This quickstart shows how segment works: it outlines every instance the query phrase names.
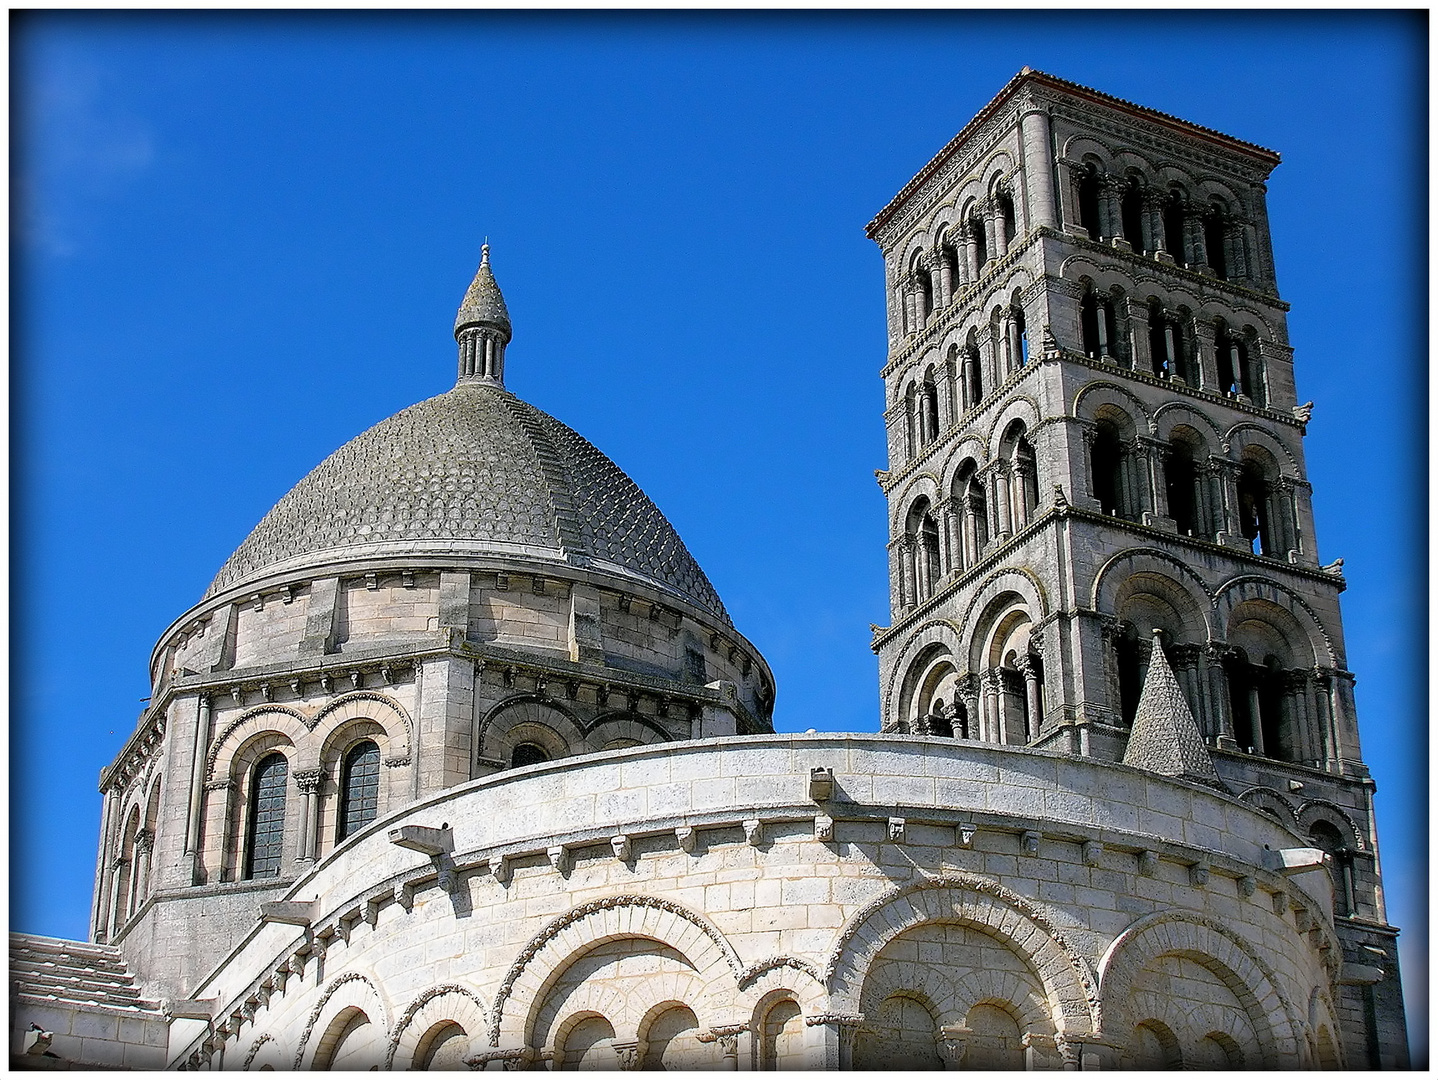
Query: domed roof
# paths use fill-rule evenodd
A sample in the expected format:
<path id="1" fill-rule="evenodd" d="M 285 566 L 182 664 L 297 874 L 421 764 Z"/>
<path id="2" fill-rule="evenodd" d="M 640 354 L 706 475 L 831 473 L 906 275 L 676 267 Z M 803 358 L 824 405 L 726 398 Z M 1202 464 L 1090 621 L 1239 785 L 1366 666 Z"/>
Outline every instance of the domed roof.
<path id="1" fill-rule="evenodd" d="M 661 512 L 621 469 L 572 429 L 499 387 L 460 383 L 454 389 L 405 409 L 352 439 L 317 466 L 270 510 L 222 568 L 205 595 L 210 596 L 253 577 L 315 565 L 335 559 L 404 554 L 506 555 L 615 573 L 674 594 L 730 625 L 718 594 Z"/>

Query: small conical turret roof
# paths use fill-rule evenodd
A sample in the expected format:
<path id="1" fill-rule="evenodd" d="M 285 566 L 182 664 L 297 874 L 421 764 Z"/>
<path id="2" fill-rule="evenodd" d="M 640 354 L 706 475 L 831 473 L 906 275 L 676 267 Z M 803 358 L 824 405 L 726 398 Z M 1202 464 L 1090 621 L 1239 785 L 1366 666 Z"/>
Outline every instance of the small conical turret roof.
<path id="1" fill-rule="evenodd" d="M 1215 785 L 1222 784 L 1192 713 L 1163 651 L 1158 632 L 1155 628 L 1148 670 L 1122 763 L 1169 776 Z"/>
<path id="2" fill-rule="evenodd" d="M 454 330 L 456 337 L 467 327 L 484 325 L 498 328 L 504 333 L 506 342 L 512 337 L 512 328 L 504 299 L 493 274 L 489 257 L 489 246 L 486 242 L 482 248 L 482 258 L 476 274 L 463 299 L 457 315 Z"/>

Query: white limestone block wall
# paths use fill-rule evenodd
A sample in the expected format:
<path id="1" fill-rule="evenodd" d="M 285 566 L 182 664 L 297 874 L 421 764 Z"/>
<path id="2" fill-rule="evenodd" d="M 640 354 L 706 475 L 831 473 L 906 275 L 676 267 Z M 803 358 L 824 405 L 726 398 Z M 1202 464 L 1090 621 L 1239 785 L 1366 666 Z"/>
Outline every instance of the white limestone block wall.
<path id="1" fill-rule="evenodd" d="M 456 788 L 374 823 L 326 856 L 194 991 L 214 1020 L 175 1019 L 170 1062 L 219 1068 L 478 1065 L 790 1067 L 955 1064 L 1048 1068 L 1082 1065 L 1312 1066 L 1338 1052 L 1331 1002 L 1339 965 L 1326 870 L 1281 867 L 1278 853 L 1304 844 L 1277 821 L 1223 794 L 1126 768 L 1036 751 L 941 740 L 820 734 L 658 745 L 512 770 Z"/>

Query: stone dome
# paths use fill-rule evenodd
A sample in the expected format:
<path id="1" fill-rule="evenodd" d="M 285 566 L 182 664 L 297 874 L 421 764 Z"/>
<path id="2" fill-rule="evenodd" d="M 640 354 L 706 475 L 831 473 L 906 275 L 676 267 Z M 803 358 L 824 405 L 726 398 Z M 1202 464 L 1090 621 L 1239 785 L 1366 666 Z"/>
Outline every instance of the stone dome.
<path id="1" fill-rule="evenodd" d="M 207 591 L 207 597 L 248 580 L 332 561 L 390 555 L 494 555 L 587 568 L 637 581 L 676 596 L 731 626 L 717 593 L 660 510 L 619 467 L 572 429 L 497 386 L 462 382 L 449 391 L 405 409 L 354 438 L 325 459 L 271 509 L 220 570 Z"/>

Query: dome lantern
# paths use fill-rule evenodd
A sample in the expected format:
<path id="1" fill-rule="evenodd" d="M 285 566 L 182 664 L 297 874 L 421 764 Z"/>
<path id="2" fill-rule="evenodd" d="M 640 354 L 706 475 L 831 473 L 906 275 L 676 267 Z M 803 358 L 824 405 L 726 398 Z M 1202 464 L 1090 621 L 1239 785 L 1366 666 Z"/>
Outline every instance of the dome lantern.
<path id="1" fill-rule="evenodd" d="M 482 258 L 476 274 L 459 307 L 454 328 L 455 337 L 459 347 L 457 383 L 503 386 L 504 349 L 512 337 L 512 328 L 504 299 L 495 279 L 490 263 L 489 246 L 486 242 L 482 248 Z"/>

